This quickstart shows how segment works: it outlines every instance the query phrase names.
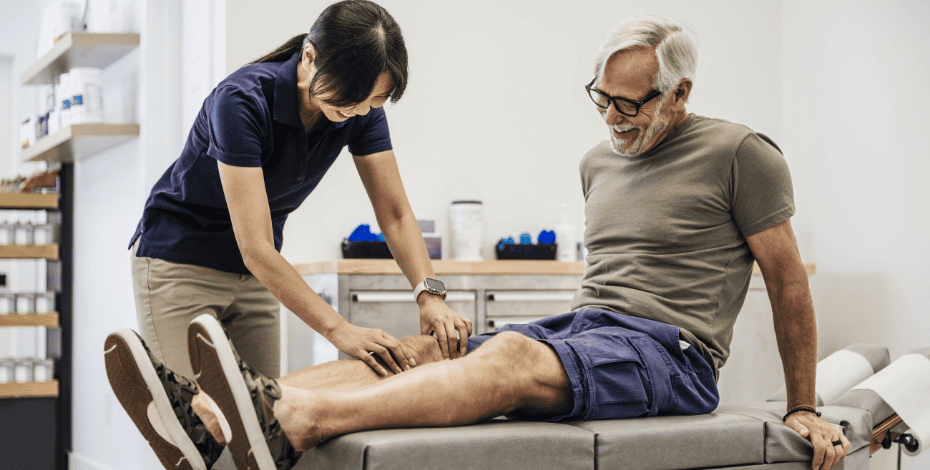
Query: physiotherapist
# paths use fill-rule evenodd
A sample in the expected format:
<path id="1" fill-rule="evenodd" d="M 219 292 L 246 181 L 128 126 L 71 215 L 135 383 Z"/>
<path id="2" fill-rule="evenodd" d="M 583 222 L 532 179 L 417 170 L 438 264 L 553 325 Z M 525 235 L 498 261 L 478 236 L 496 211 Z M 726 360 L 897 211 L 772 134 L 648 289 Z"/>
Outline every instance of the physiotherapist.
<path id="1" fill-rule="evenodd" d="M 444 305 L 445 287 L 435 277 L 418 224 L 405 194 L 392 146 L 383 104 L 399 100 L 408 82 L 407 53 L 400 28 L 385 9 L 367 0 L 348 0 L 328 6 L 306 34 L 298 35 L 267 55 L 229 75 L 206 97 L 179 158 L 170 166 L 152 190 L 130 244 L 134 290 L 140 333 L 153 355 L 174 371 L 193 379 L 186 339 L 189 321 L 206 312 L 218 317 L 245 362 L 269 377 L 280 376 L 280 303 L 345 353 L 363 360 L 382 376 L 388 374 L 372 354 L 397 373 L 416 365 L 415 358 L 399 341 L 382 330 L 351 325 L 313 291 L 281 253 L 284 221 L 312 192 L 344 147 L 348 147 L 392 254 L 416 293 L 422 334 L 435 333 L 445 358 L 462 356 L 473 324 Z"/>

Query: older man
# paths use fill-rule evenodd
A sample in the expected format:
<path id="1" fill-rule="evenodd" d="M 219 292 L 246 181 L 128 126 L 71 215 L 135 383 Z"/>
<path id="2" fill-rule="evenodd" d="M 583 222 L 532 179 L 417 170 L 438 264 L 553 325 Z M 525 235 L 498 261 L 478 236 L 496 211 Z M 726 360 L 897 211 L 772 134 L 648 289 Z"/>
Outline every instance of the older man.
<path id="1" fill-rule="evenodd" d="M 733 324 L 746 295 L 754 261 L 759 264 L 769 291 L 788 390 L 787 424 L 815 445 L 814 468 L 831 469 L 847 452 L 849 444 L 838 428 L 818 418 L 815 406 L 816 325 L 808 285 L 789 220 L 794 211 L 791 181 L 784 158 L 771 140 L 745 126 L 689 114 L 685 105 L 692 89 L 697 53 L 692 35 L 671 20 L 651 17 L 627 20 L 612 31 L 596 57 L 593 80 L 585 88 L 609 127 L 609 139 L 590 150 L 581 163 L 587 225 L 588 267 L 572 311 L 528 325 L 511 325 L 470 339 L 466 356 L 444 362 L 435 338 L 423 336 L 403 340 L 415 353 L 418 367 L 383 379 L 361 361 L 339 361 L 310 368 L 275 381 L 260 376 L 238 360 L 216 319 L 201 316 L 189 329 L 190 356 L 201 387 L 216 400 L 228 423 L 219 424 L 212 409 L 197 409 L 220 443 L 231 435 L 229 446 L 237 463 L 256 462 L 259 468 L 287 467 L 298 454 L 320 441 L 346 433 L 379 428 L 463 425 L 503 414 L 526 419 L 560 421 L 710 413 L 718 404 L 716 374 L 728 356 Z M 190 414 L 188 405 L 174 403 L 176 415 Z M 148 367 L 149 358 L 137 353 L 134 365 Z M 423 292 L 417 302 L 437 301 L 433 292 Z M 161 380 L 170 397 L 177 385 Z M 114 366 L 110 381 L 122 372 Z M 127 358 L 119 367 L 134 367 Z M 117 340 L 108 349 L 119 352 Z M 174 422 L 170 412 L 161 419 Z"/>

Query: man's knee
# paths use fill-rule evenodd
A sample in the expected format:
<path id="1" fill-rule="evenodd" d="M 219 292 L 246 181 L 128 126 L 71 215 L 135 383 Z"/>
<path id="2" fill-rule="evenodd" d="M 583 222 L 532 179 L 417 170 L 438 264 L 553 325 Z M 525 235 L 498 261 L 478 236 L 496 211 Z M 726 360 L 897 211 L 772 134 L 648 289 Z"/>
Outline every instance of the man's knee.
<path id="1" fill-rule="evenodd" d="M 508 376 L 517 388 L 518 407 L 546 413 L 562 412 L 571 408 L 571 384 L 560 359 L 555 350 L 549 345 L 515 332 L 503 332 L 498 334 L 476 350 L 475 359 L 479 359 L 479 353 L 482 361 L 491 364 L 496 364 L 498 373 Z"/>
<path id="2" fill-rule="evenodd" d="M 554 385 L 562 384 L 566 375 L 561 360 L 553 347 L 546 343 L 536 340 L 515 332 L 502 332 L 485 343 L 478 351 L 485 349 L 485 353 L 490 356 L 494 356 L 517 372 L 529 374 L 537 381 L 550 382 Z"/>
<path id="3" fill-rule="evenodd" d="M 489 362 L 495 362 L 503 368 L 510 369 L 512 374 L 520 372 L 533 374 L 535 369 L 540 363 L 540 356 L 548 347 L 544 344 L 521 334 L 514 332 L 505 331 L 497 334 L 486 342 L 474 352 L 479 354 L 483 360 Z"/>
<path id="4" fill-rule="evenodd" d="M 438 341 L 435 337 L 428 335 L 418 335 L 404 338 L 400 341 L 404 346 L 414 354 L 418 365 L 436 362 L 443 360 L 442 353 Z"/>

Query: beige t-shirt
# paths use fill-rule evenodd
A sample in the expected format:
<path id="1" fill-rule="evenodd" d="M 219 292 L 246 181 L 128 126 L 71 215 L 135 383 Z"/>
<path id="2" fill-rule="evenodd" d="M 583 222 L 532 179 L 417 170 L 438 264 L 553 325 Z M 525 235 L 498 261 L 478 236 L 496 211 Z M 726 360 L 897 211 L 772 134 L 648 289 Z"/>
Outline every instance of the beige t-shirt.
<path id="1" fill-rule="evenodd" d="M 586 272 L 572 309 L 592 307 L 653 320 L 681 327 L 681 338 L 698 349 L 717 371 L 727 361 L 733 328 L 747 292 L 754 260 L 745 238 L 785 221 L 794 214 L 793 190 L 787 163 L 777 146 L 769 138 L 741 125 L 691 114 L 684 125 L 643 156 L 631 159 L 615 154 L 606 140 L 589 151 L 581 161 L 580 168 L 585 201 L 585 246 L 588 250 Z"/>

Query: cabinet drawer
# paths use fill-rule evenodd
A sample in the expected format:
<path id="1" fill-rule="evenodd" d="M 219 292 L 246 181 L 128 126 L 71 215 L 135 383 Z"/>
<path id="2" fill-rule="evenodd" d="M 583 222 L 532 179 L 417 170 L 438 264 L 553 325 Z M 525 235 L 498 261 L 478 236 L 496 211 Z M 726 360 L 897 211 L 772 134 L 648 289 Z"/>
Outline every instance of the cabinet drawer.
<path id="1" fill-rule="evenodd" d="M 509 290 L 507 291 L 487 291 L 485 298 L 486 314 L 486 320 L 488 328 L 493 329 L 508 323 L 526 323 L 557 314 L 569 312 L 575 294 L 575 290 L 527 290 L 523 291 Z"/>
<path id="2" fill-rule="evenodd" d="M 350 304 L 350 322 L 361 327 L 382 329 L 399 340 L 406 337 L 420 334 L 419 308 L 413 298 L 411 291 L 351 291 L 349 295 Z M 449 291 L 445 302 L 448 307 L 463 317 L 468 318 L 474 323 L 476 316 L 477 294 L 473 291 Z"/>

